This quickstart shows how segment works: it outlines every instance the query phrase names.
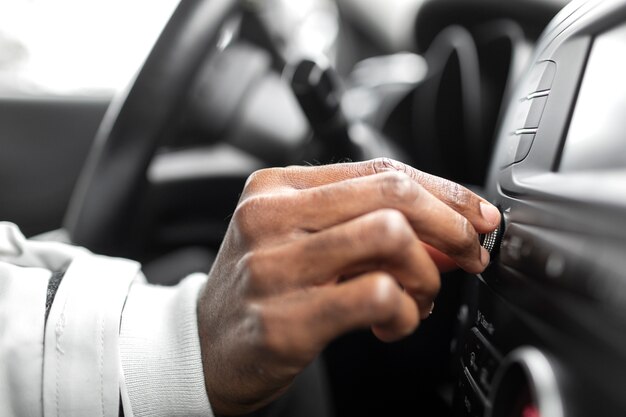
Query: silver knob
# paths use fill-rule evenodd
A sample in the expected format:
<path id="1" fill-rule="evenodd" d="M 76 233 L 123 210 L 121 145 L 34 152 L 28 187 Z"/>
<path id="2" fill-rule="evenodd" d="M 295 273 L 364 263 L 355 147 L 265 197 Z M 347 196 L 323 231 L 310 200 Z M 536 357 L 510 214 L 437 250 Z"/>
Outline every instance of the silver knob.
<path id="1" fill-rule="evenodd" d="M 481 234 L 479 237 L 480 244 L 491 254 L 494 250 L 501 240 L 501 233 L 502 227 L 498 226 L 495 230 L 490 233 L 486 234 Z"/>
<path id="2" fill-rule="evenodd" d="M 502 239 L 504 233 L 505 225 L 505 218 L 508 214 L 508 210 L 501 212 L 501 222 L 499 226 L 493 231 L 489 233 L 479 235 L 479 243 L 492 255 L 499 250 Z"/>

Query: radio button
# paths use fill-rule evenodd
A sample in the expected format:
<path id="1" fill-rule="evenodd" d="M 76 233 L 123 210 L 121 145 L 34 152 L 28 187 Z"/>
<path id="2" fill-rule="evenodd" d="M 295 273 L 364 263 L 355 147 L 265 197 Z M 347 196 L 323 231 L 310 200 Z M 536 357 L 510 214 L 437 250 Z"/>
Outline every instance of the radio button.
<path id="1" fill-rule="evenodd" d="M 465 344 L 463 354 L 463 363 L 465 367 L 470 373 L 481 389 L 486 392 L 490 392 L 493 378 L 500 364 L 501 356 L 489 343 L 480 332 L 477 328 L 472 328 Z"/>
<path id="2" fill-rule="evenodd" d="M 523 127 L 526 128 L 537 128 L 538 126 L 545 108 L 548 97 L 546 96 L 542 96 L 528 100 L 530 103 L 530 108 Z"/>
<path id="3" fill-rule="evenodd" d="M 528 80 L 526 94 L 530 94 L 539 91 L 550 90 L 556 71 L 556 64 L 551 61 L 544 61 L 536 64 L 532 69 Z"/>

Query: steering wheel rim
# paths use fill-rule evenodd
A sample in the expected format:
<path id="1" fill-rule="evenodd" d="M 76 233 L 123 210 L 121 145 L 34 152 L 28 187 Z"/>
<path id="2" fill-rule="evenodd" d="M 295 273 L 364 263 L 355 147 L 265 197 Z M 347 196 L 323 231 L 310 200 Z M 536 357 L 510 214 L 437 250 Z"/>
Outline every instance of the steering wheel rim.
<path id="1" fill-rule="evenodd" d="M 137 224 L 141 223 L 139 217 L 142 198 L 148 183 L 146 173 L 152 158 L 157 149 L 173 131 L 177 117 L 197 72 L 207 55 L 214 52 L 222 23 L 239 9 L 240 0 L 182 0 L 174 12 L 137 75 L 126 92 L 116 97 L 107 111 L 94 140 L 94 144 L 74 190 L 64 222 L 64 226 L 72 242 L 102 254 L 117 256 L 131 254 L 138 241 Z"/>

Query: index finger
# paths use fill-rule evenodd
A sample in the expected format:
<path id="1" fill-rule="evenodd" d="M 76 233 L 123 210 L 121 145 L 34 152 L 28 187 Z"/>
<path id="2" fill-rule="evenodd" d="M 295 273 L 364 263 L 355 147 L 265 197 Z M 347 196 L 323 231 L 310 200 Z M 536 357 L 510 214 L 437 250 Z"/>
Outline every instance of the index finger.
<path id="1" fill-rule="evenodd" d="M 379 158 L 367 161 L 319 166 L 293 166 L 281 170 L 281 179 L 284 184 L 296 189 L 303 189 L 312 188 L 349 179 L 377 174 L 385 172 L 401 172 L 407 175 L 448 206 L 469 220 L 478 233 L 485 233 L 491 231 L 500 223 L 500 214 L 497 208 L 465 187 L 451 181 L 418 170 L 404 163 L 387 158 Z"/>

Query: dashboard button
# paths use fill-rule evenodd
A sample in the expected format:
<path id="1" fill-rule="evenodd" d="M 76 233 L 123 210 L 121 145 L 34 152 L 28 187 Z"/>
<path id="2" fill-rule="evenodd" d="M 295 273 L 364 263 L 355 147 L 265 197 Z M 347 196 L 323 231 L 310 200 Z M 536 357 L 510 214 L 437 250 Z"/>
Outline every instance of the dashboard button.
<path id="1" fill-rule="evenodd" d="M 501 139 L 503 144 L 504 151 L 502 152 L 503 156 L 499 162 L 499 167 L 504 168 L 511 165 L 514 161 L 518 145 L 519 145 L 519 136 L 512 133 Z"/>
<path id="2" fill-rule="evenodd" d="M 539 83 L 537 86 L 535 91 L 541 91 L 550 89 L 552 85 L 556 71 L 556 64 L 551 61 L 544 61 L 545 69 Z"/>
<path id="3" fill-rule="evenodd" d="M 544 97 L 539 97 L 529 100 L 530 104 L 529 112 L 525 121 L 524 128 L 534 128 L 538 127 L 548 98 L 547 96 L 542 96 Z"/>
<path id="4" fill-rule="evenodd" d="M 551 61 L 544 61 L 536 64 L 532 69 L 528 79 L 525 95 L 539 91 L 550 90 L 556 71 L 556 64 Z"/>
<path id="5" fill-rule="evenodd" d="M 525 99 L 525 98 L 518 103 L 516 103 L 515 116 L 512 126 L 514 130 L 520 129 L 526 127 L 531 108 L 532 102 L 533 101 Z"/>
<path id="6" fill-rule="evenodd" d="M 609 294 L 620 292 L 616 283 L 623 282 L 623 274 L 619 274 L 619 279 L 615 282 L 609 272 L 610 268 L 604 270 L 597 267 L 598 253 L 606 254 L 610 247 L 603 246 L 603 243 L 593 239 L 581 239 L 582 235 L 551 231 L 546 228 L 541 228 L 527 225 L 509 224 L 503 239 L 499 258 L 503 266 L 510 268 L 534 280 L 544 283 L 554 285 L 564 290 L 598 301 L 608 301 L 606 292 L 599 289 L 609 284 Z"/>
<path id="7" fill-rule="evenodd" d="M 463 364 L 472 376 L 474 380 L 483 391 L 487 393 L 491 390 L 492 381 L 501 361 L 501 356 L 481 334 L 477 327 L 473 327 L 470 332 L 464 346 L 463 357 Z"/>
<path id="8" fill-rule="evenodd" d="M 487 400 L 477 387 L 467 369 L 464 369 L 459 378 L 458 389 L 456 396 L 456 409 L 455 416 L 472 417 L 484 417 Z"/>
<path id="9" fill-rule="evenodd" d="M 534 134 L 523 134 L 519 136 L 519 141 L 514 160 L 514 164 L 520 162 L 526 158 L 529 153 L 534 140 L 535 136 Z"/>

